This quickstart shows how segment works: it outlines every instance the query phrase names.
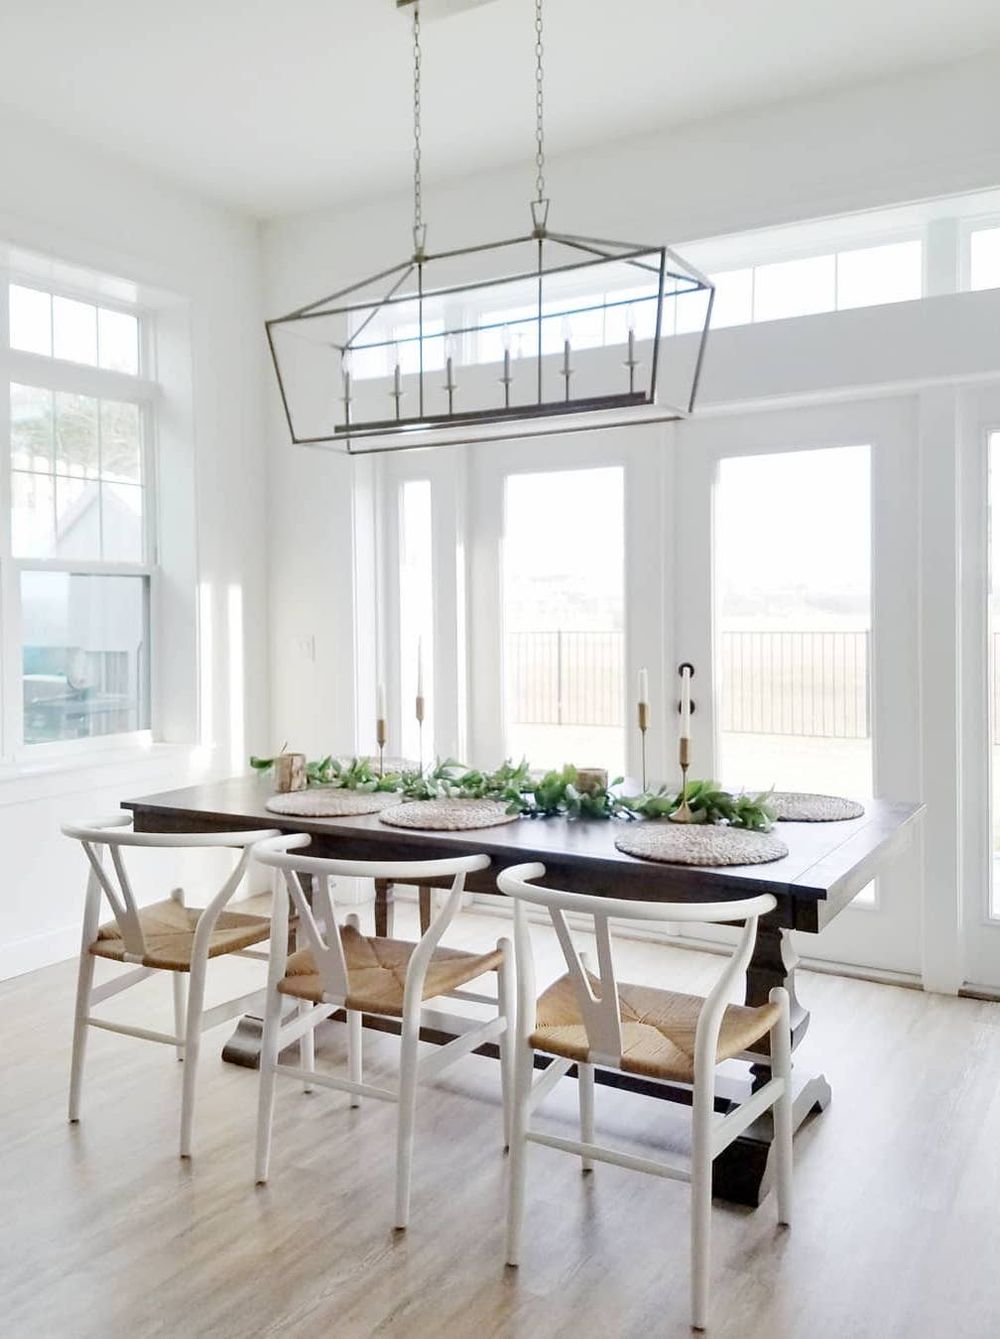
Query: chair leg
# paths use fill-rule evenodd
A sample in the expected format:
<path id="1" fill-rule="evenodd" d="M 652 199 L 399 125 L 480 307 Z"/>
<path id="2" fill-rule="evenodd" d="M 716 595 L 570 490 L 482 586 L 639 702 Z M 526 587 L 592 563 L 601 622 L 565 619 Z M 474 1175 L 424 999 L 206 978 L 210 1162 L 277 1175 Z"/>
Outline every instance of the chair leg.
<path id="1" fill-rule="evenodd" d="M 696 1084 L 693 1106 L 693 1138 L 691 1172 L 691 1264 L 692 1328 L 699 1330 L 705 1329 L 708 1322 L 711 1239 L 712 1185 L 711 1122 L 713 1106 L 711 1089 L 706 1093 Z"/>
<path id="2" fill-rule="evenodd" d="M 185 1036 L 181 1123 L 180 1156 L 185 1159 L 191 1157 L 194 1103 L 200 1046 L 207 960 L 199 957 L 192 962 L 188 992 L 187 1022 Z"/>
<path id="3" fill-rule="evenodd" d="M 791 1080 L 792 1064 L 790 1030 L 790 1008 L 788 992 L 784 987 L 776 987 L 770 991 L 770 1001 L 779 1005 L 781 1011 L 778 1021 L 770 1034 L 772 1074 L 784 1080 L 784 1091 L 775 1104 L 773 1115 L 776 1161 L 778 1222 L 783 1225 L 791 1224 L 793 1189 L 793 1118 Z"/>
<path id="4" fill-rule="evenodd" d="M 581 1141 L 585 1143 L 594 1143 L 594 1103 L 595 1087 L 594 1066 L 590 1064 L 577 1063 L 579 1096 Z M 585 1156 L 581 1158 L 582 1173 L 593 1171 L 593 1160 Z"/>
<path id="5" fill-rule="evenodd" d="M 184 1038 L 186 1029 L 187 989 L 186 975 L 181 972 L 171 972 L 172 979 L 174 1010 L 174 1025 L 175 1035 L 179 1038 Z M 185 1048 L 182 1042 L 176 1046 L 176 1057 L 178 1061 L 183 1061 Z"/>
<path id="6" fill-rule="evenodd" d="M 299 1062 L 302 1069 L 311 1073 L 315 1070 L 315 1029 L 311 1027 L 301 1036 L 299 1044 Z M 301 1017 L 313 1011 L 314 1006 L 308 1001 L 301 1001 L 298 1007 L 298 1012 Z M 308 1080 L 303 1080 L 303 1093 L 311 1093 L 314 1085 Z"/>
<path id="7" fill-rule="evenodd" d="M 506 1260 L 508 1265 L 515 1266 L 519 1263 L 520 1246 L 523 1218 L 526 1181 L 527 1133 L 529 1113 L 529 1103 L 533 1072 L 533 1053 L 525 1037 L 517 1041 L 512 1129 L 511 1135 L 506 1242 Z"/>
<path id="8" fill-rule="evenodd" d="M 282 1021 L 283 997 L 276 989 L 270 988 L 266 1004 L 260 1060 L 255 1173 L 256 1184 L 263 1184 L 267 1182 L 272 1132 L 280 1029 Z"/>
<path id="9" fill-rule="evenodd" d="M 68 1115 L 69 1122 L 79 1121 L 80 1099 L 88 1029 L 87 1017 L 90 1009 L 90 999 L 95 967 L 95 956 L 85 949 L 80 957 L 75 1008 Z"/>
<path id="10" fill-rule="evenodd" d="M 359 1011 L 347 1010 L 349 1063 L 349 1076 L 352 1082 L 360 1084 L 363 1080 L 363 1049 L 362 1034 L 363 1017 Z M 352 912 L 346 916 L 345 923 L 360 934 L 361 930 L 360 919 L 357 913 Z M 350 1094 L 350 1106 L 355 1109 L 360 1108 L 363 1102 L 359 1094 Z"/>
<path id="11" fill-rule="evenodd" d="M 419 1034 L 419 1006 L 412 1017 L 404 1019 L 402 1027 L 397 1137 L 395 1227 L 401 1230 L 407 1228 L 409 1215 L 413 1141 L 416 1098 Z"/>
<path id="12" fill-rule="evenodd" d="M 361 1012 L 356 1010 L 347 1010 L 348 1032 L 349 1064 L 349 1076 L 351 1081 L 359 1084 L 363 1082 L 363 1020 Z M 362 1101 L 360 1094 L 350 1094 L 350 1106 L 355 1109 L 361 1107 Z"/>
<path id="13" fill-rule="evenodd" d="M 510 940 L 503 938 L 498 941 L 497 946 L 502 955 L 502 962 L 497 974 L 498 1010 L 506 1025 L 499 1041 L 503 1114 L 504 1146 L 509 1151 L 512 1135 L 516 1056 L 516 1016 L 513 950 Z"/>

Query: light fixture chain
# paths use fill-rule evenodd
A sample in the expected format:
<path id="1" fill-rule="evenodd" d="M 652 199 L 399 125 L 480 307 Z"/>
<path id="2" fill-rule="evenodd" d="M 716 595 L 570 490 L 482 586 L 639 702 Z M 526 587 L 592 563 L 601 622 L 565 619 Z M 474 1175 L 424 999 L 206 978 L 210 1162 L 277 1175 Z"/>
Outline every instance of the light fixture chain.
<path id="1" fill-rule="evenodd" d="M 545 186 L 544 167 L 545 163 L 544 144 L 544 93 L 543 0 L 535 0 L 535 27 L 536 41 L 535 45 L 536 67 L 536 165 L 537 171 L 536 182 L 537 198 L 540 203 L 545 197 Z"/>
<path id="2" fill-rule="evenodd" d="M 421 76 L 422 54 L 420 38 L 420 5 L 418 0 L 413 9 L 413 112 L 414 204 L 414 236 L 419 250 L 422 225 L 421 125 Z"/>

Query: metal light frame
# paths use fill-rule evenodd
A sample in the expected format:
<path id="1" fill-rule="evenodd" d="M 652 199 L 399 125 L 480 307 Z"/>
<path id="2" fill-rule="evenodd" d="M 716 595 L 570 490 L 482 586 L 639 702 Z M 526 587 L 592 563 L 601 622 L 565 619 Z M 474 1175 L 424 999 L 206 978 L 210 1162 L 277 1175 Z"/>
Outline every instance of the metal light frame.
<path id="1" fill-rule="evenodd" d="M 642 245 L 547 230 L 549 202 L 544 196 L 542 121 L 541 0 L 536 0 L 538 198 L 531 202 L 533 231 L 521 237 L 428 254 L 421 211 L 419 3 L 397 0 L 398 6 L 414 5 L 414 251 L 411 258 L 264 324 L 292 443 L 303 445 L 327 445 L 358 454 L 677 420 L 691 414 L 697 395 L 715 292 L 713 283 L 665 244 Z M 509 283 L 533 286 L 532 316 L 516 315 L 516 326 L 528 329 L 534 367 L 533 395 L 514 404 L 510 352 L 504 351 L 499 393 L 491 389 L 490 400 L 457 408 L 452 355 L 447 355 L 445 385 L 430 387 L 425 351 L 433 340 L 446 352 L 454 340 L 507 326 L 508 321 L 463 321 L 453 328 L 425 330 L 425 306 L 453 296 L 499 292 Z M 631 325 L 627 338 L 623 389 L 573 394 L 570 339 L 564 341 L 561 396 L 552 395 L 553 368 L 560 355 L 546 350 L 546 322 L 656 301 L 651 346 L 642 359 Z M 689 368 L 673 404 L 658 400 L 665 299 L 704 294 L 704 315 L 686 352 Z M 545 309 L 547 280 L 617 263 L 634 269 L 649 290 L 640 297 L 605 298 L 555 311 Z M 352 412 L 357 388 L 351 377 L 353 355 L 396 345 L 397 355 L 388 395 L 395 413 L 361 417 Z M 471 256 L 480 261 L 492 255 L 508 259 L 515 248 L 528 248 L 529 262 L 489 278 L 434 286 L 435 271 Z M 303 345 L 287 338 L 301 334 L 329 363 L 312 374 L 320 383 L 310 387 L 311 412 L 286 361 Z M 416 330 L 402 339 L 365 339 L 366 331 L 379 330 L 380 320 L 406 308 L 416 313 Z M 403 391 L 398 345 L 416 345 L 416 368 Z M 324 406 L 322 426 L 296 423 L 316 413 L 316 401 Z M 323 322 L 344 325 L 346 332 L 327 337 Z M 570 263 L 551 263 L 552 250 L 564 248 Z M 367 289 L 379 294 L 364 301 L 358 296 Z M 402 412 L 408 398 L 414 412 Z"/>

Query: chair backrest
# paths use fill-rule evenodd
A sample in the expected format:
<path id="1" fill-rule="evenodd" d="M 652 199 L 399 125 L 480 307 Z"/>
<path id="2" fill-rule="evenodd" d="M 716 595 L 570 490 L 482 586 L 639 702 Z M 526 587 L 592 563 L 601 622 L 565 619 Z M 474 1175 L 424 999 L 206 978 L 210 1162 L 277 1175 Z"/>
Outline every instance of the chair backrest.
<path id="1" fill-rule="evenodd" d="M 84 929 L 85 941 L 96 936 L 102 894 L 106 897 L 122 937 L 126 961 L 143 959 L 147 951 L 137 900 L 122 852 L 124 848 L 188 849 L 193 848 L 231 848 L 240 852 L 234 868 L 205 909 L 205 914 L 211 917 L 229 901 L 246 875 L 255 843 L 279 834 L 273 829 L 210 833 L 149 833 L 132 831 L 132 814 L 123 812 L 102 819 L 70 822 L 62 826 L 62 834 L 80 842 L 90 866 Z"/>
<path id="2" fill-rule="evenodd" d="M 341 1001 L 350 992 L 349 973 L 340 928 L 336 919 L 332 880 L 336 878 L 367 878 L 409 884 L 450 877 L 453 885 L 413 954 L 407 976 L 407 992 L 412 977 L 421 981 L 434 950 L 460 906 L 466 874 L 489 867 L 489 856 L 473 855 L 423 861 L 360 861 L 311 856 L 301 852 L 312 843 L 309 834 L 282 835 L 266 841 L 256 848 L 254 856 L 264 864 L 283 871 L 290 900 L 298 915 L 301 929 L 323 982 L 325 995 Z M 284 969 L 282 944 L 286 941 L 283 916 L 287 917 L 287 901 L 276 898 L 272 922 L 272 968 L 276 974 Z M 303 875 L 309 879 L 311 892 L 303 881 Z"/>
<path id="3" fill-rule="evenodd" d="M 745 922 L 736 947 L 699 1014 L 696 1039 L 696 1071 L 714 1063 L 718 1036 L 731 985 L 746 971 L 755 943 L 758 918 L 776 907 L 776 899 L 770 894 L 722 902 L 688 903 L 640 901 L 581 894 L 542 887 L 535 882 L 545 876 L 545 866 L 537 862 L 511 867 L 498 874 L 498 885 L 502 893 L 515 899 L 515 949 L 517 962 L 519 1027 L 525 1035 L 534 1030 L 536 999 L 532 952 L 525 911 L 526 903 L 547 909 L 565 959 L 579 1012 L 587 1033 L 591 1062 L 619 1067 L 623 1048 L 617 985 L 609 925 L 611 919 L 636 921 L 706 923 Z M 597 945 L 596 971 L 584 965 L 572 937 L 566 914 L 590 918 Z"/>

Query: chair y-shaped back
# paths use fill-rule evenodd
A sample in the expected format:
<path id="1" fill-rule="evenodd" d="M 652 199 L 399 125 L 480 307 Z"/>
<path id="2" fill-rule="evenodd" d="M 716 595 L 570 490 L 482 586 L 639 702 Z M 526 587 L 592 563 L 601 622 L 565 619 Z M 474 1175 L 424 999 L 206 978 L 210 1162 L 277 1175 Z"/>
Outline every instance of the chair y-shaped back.
<path id="1" fill-rule="evenodd" d="M 538 886 L 546 871 L 542 864 L 524 864 L 499 873 L 499 890 L 515 900 L 515 948 L 518 984 L 518 1033 L 507 1246 L 507 1263 L 518 1263 L 524 1202 L 526 1146 L 530 1141 L 579 1155 L 585 1172 L 598 1160 L 691 1183 L 692 1324 L 702 1329 L 707 1322 L 713 1161 L 754 1119 L 774 1108 L 779 1221 L 790 1220 L 792 1163 L 791 1063 L 788 992 L 779 986 L 771 991 L 768 1004 L 753 1008 L 728 1004 L 729 995 L 750 964 L 759 920 L 777 905 L 770 893 L 723 902 L 687 903 L 648 902 L 578 894 Z M 594 1066 L 635 1071 L 655 1081 L 692 1085 L 693 1136 L 690 1165 L 683 1167 L 595 1145 L 593 1133 Z M 651 987 L 621 985 L 616 977 L 609 921 L 743 923 L 735 949 L 705 999 Z M 578 1075 L 581 1139 L 576 1141 L 530 1129 L 530 1113 L 575 1063 Z M 769 1038 L 771 1077 L 724 1117 L 714 1111 L 715 1069 L 721 1059 L 738 1058 L 766 1065 L 768 1057 L 748 1049 Z M 530 904 L 547 909 L 567 965 L 567 976 L 536 1000 L 532 952 L 525 907 Z M 583 962 L 570 933 L 568 914 L 589 919 L 597 941 L 597 968 Z M 541 1078 L 532 1083 L 533 1052 L 537 1049 L 553 1057 Z"/>
<path id="2" fill-rule="evenodd" d="M 427 879 L 453 878 L 452 888 L 413 953 L 407 975 L 407 986 L 419 1004 L 419 989 L 433 954 L 461 905 L 466 874 L 489 867 L 489 857 L 476 855 L 430 860 L 425 862 L 361 861 L 307 856 L 297 853 L 312 841 L 307 833 L 271 839 L 258 853 L 260 862 L 283 871 L 291 902 L 299 918 L 299 926 L 330 999 L 342 1002 L 350 991 L 349 971 L 332 893 L 332 881 L 336 878 L 376 879 L 411 884 Z M 299 876 L 311 876 L 313 890 L 307 895 Z"/>
<path id="3" fill-rule="evenodd" d="M 418 1080 L 429 1080 L 458 1059 L 492 1040 L 500 1046 L 505 1135 L 509 1139 L 513 1057 L 510 1035 L 513 1006 L 511 945 L 504 939 L 488 952 L 456 950 L 442 946 L 440 941 L 460 908 L 467 874 L 490 866 L 486 855 L 400 862 L 340 860 L 302 854 L 311 837 L 302 833 L 263 843 L 257 858 L 284 873 L 291 902 L 299 917 L 299 934 L 308 949 L 285 967 L 285 899 L 276 899 L 272 931 L 272 953 L 261 1065 L 256 1178 L 262 1184 L 268 1176 L 276 1074 L 347 1092 L 356 1107 L 363 1095 L 398 1102 L 395 1226 L 403 1229 L 408 1223 L 415 1103 Z M 336 877 L 383 880 L 411 885 L 451 878 L 452 884 L 426 931 L 416 943 L 362 936 L 356 914 L 348 913 L 345 928 L 338 925 L 331 881 Z M 362 1081 L 362 1014 L 398 1018 L 401 1038 L 399 1086 L 394 1091 Z M 436 1018 L 435 1027 L 453 1032 L 453 1040 L 420 1057 L 418 1046 L 425 1001 L 441 997 L 497 1006 L 493 1018 Z M 343 1007 L 348 1025 L 349 1078 L 315 1070 L 312 1042 L 313 1029 Z M 490 972 L 497 975 L 497 995 L 485 995 L 465 988 Z M 293 1040 L 300 1040 L 300 1068 L 280 1063 L 278 1056 Z M 282 1000 L 286 995 L 300 1000 L 299 1018 L 283 1017 Z M 352 954 L 357 970 L 352 980 Z"/>
<path id="4" fill-rule="evenodd" d="M 246 878 L 255 843 L 278 835 L 274 829 L 208 833 L 149 833 L 132 831 L 132 814 L 120 813 L 100 820 L 71 822 L 62 827 L 63 834 L 80 842 L 89 865 L 78 977 L 69 1104 L 70 1121 L 78 1120 L 87 1030 L 92 1027 L 175 1046 L 185 1062 L 181 1127 L 181 1156 L 190 1156 L 196 1074 L 201 1032 L 243 1012 L 252 997 L 246 996 L 203 1010 L 208 958 L 227 953 L 263 958 L 250 947 L 268 939 L 269 919 L 224 910 Z M 183 890 L 175 888 L 166 900 L 151 906 L 140 906 L 126 864 L 125 849 L 234 849 L 238 854 L 233 868 L 203 911 L 185 908 Z M 158 970 L 172 973 L 174 990 L 174 1036 L 93 1016 L 92 1007 L 135 985 Z M 96 957 L 110 958 L 134 969 L 94 988 L 93 980 Z M 101 928 L 102 900 L 107 900 L 118 937 Z"/>
<path id="5" fill-rule="evenodd" d="M 756 940 L 758 919 L 776 906 L 772 894 L 723 902 L 681 903 L 642 901 L 585 895 L 542 887 L 532 881 L 545 875 L 543 864 L 527 864 L 503 870 L 497 878 L 501 891 L 515 899 L 515 950 L 518 969 L 518 1002 L 520 1019 L 533 1017 L 536 1000 L 532 954 L 524 903 L 547 908 L 566 963 L 579 1012 L 587 1033 L 592 1064 L 618 1066 L 622 1058 L 622 1039 L 617 980 L 609 926 L 611 920 L 628 921 L 714 924 L 744 922 L 735 950 L 705 1001 L 698 1018 L 695 1047 L 695 1074 L 711 1079 L 721 1023 L 731 988 L 746 973 Z M 597 964 L 584 964 L 573 940 L 566 918 L 567 913 L 591 919 L 597 950 Z M 600 986 L 596 991 L 590 982 L 595 976 Z"/>

